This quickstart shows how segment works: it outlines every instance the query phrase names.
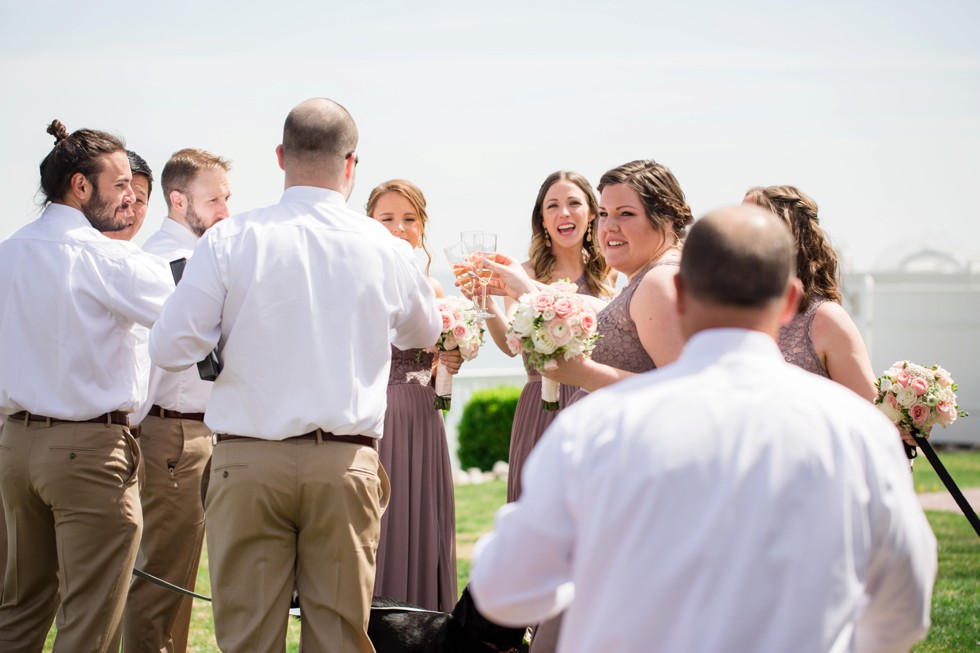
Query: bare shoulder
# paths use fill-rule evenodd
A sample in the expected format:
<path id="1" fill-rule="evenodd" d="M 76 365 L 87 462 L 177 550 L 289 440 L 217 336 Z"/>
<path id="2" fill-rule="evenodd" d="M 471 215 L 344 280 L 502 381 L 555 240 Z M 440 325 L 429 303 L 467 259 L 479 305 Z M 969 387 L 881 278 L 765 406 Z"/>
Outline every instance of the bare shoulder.
<path id="1" fill-rule="evenodd" d="M 672 299 L 676 296 L 676 292 L 674 279 L 679 268 L 672 265 L 662 265 L 650 269 L 639 283 L 634 298 L 646 297 L 654 300 L 663 299 Z"/>
<path id="2" fill-rule="evenodd" d="M 860 338 L 859 332 L 854 322 L 841 305 L 833 301 L 824 301 L 815 311 L 811 328 L 811 337 L 818 351 L 823 348 L 817 345 L 821 343 L 831 344 L 856 337 Z"/>
<path id="3" fill-rule="evenodd" d="M 433 277 L 429 276 L 431 277 L 427 277 L 427 281 L 433 289 L 436 297 L 444 297 L 445 293 L 442 284 L 437 280 Z"/>

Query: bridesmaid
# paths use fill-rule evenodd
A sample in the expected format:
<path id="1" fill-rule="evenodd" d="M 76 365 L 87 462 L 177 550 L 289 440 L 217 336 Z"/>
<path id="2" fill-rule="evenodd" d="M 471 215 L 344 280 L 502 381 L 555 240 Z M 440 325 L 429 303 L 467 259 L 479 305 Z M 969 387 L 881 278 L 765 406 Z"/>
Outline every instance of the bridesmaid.
<path id="1" fill-rule="evenodd" d="M 450 458 L 442 415 L 433 407 L 434 397 L 432 382 L 434 355 L 424 350 L 402 351 L 393 346 L 383 436 L 379 443 L 379 455 L 392 484 L 390 502 L 382 518 L 377 560 L 375 595 L 409 603 L 431 610 L 446 612 L 453 610 L 457 599 L 454 497 Z M 409 181 L 396 179 L 383 183 L 372 190 L 366 206 L 367 214 L 384 225 L 395 236 L 424 251 L 431 262 L 425 243 L 426 203 L 421 191 Z M 442 353 L 442 360 L 448 372 L 456 373 L 462 360 L 458 351 Z M 443 296 L 441 285 L 429 277 L 437 296 Z"/>
<path id="2" fill-rule="evenodd" d="M 794 186 L 771 186 L 749 189 L 743 203 L 752 203 L 768 209 L 783 220 L 792 230 L 797 246 L 797 274 L 803 284 L 803 296 L 798 312 L 792 321 L 781 328 L 779 346 L 786 360 L 813 373 L 829 378 L 849 388 L 872 402 L 876 395 L 875 377 L 866 347 L 855 324 L 842 307 L 838 276 L 838 257 L 820 227 L 816 202 Z"/>
<path id="3" fill-rule="evenodd" d="M 597 247 L 597 233 L 598 207 L 592 187 L 582 175 L 568 171 L 557 171 L 548 176 L 540 187 L 531 215 L 531 241 L 528 260 L 521 265 L 528 278 L 545 284 L 567 278 L 578 285 L 579 292 L 593 297 L 606 298 L 611 297 L 614 280 Z M 528 376 L 517 403 L 510 441 L 507 502 L 515 501 L 520 495 L 520 474 L 527 457 L 557 413 L 541 409 L 541 375 L 533 368 L 528 368 Z M 505 298 L 505 312 L 493 307 L 494 317 L 487 320 L 486 325 L 497 346 L 510 357 L 514 355 L 507 346 L 505 336 L 511 312 L 516 305 L 512 298 Z M 561 386 L 560 403 L 567 404 L 576 388 L 572 386 Z"/>
<path id="4" fill-rule="evenodd" d="M 557 369 L 546 374 L 563 384 L 580 386 L 575 398 L 623 379 L 670 363 L 679 356 L 683 343 L 675 308 L 676 297 L 673 280 L 679 265 L 682 241 L 693 218 L 677 180 L 667 167 L 652 160 L 639 160 L 624 164 L 605 173 L 599 182 L 599 246 L 609 267 L 627 277 L 628 283 L 598 314 L 600 337 L 590 359 L 581 358 L 560 362 Z M 533 282 L 507 258 L 498 255 L 496 269 L 504 294 L 517 296 L 534 288 Z"/>

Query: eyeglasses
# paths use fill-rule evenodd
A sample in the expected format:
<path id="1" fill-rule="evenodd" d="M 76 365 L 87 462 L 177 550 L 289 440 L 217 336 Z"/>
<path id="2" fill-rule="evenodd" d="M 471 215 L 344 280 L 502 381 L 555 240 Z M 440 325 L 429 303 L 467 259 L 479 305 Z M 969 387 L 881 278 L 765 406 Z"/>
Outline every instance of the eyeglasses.
<path id="1" fill-rule="evenodd" d="M 355 166 L 359 163 L 359 159 L 355 152 L 352 151 L 345 156 L 345 160 L 350 159 L 353 155 L 354 159 L 354 162 Z"/>

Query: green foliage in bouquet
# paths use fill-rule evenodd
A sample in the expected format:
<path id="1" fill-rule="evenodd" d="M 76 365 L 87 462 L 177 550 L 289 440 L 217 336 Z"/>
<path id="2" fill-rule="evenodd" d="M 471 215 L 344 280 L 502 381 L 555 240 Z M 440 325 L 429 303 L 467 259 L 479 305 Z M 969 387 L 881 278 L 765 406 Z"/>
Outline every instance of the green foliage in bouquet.
<path id="1" fill-rule="evenodd" d="M 495 462 L 508 460 L 511 429 L 521 388 L 513 386 L 500 386 L 475 392 L 471 396 L 464 410 L 457 428 L 458 438 L 458 458 L 463 469 L 477 467 L 484 471 L 490 470 Z"/>

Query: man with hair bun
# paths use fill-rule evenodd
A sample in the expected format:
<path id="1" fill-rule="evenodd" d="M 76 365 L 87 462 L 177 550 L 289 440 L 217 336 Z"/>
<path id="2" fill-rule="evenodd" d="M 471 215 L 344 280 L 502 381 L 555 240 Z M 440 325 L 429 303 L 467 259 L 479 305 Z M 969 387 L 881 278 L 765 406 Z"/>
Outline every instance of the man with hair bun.
<path id="1" fill-rule="evenodd" d="M 55 651 L 109 651 L 117 639 L 142 527 L 137 481 L 140 452 L 127 418 L 141 404 L 134 325 L 151 326 L 174 287 L 167 265 L 128 242 L 111 240 L 99 232 L 122 231 L 130 219 L 134 200 L 131 167 L 122 140 L 105 132 L 83 129 L 70 134 L 57 119 L 47 128 L 57 142 L 39 166 L 45 206 L 39 218 L 0 243 L 0 412 L 7 417 L 0 441 L 0 484 L 9 543 L 0 610 L 0 651 L 40 651 L 57 610 L 59 617 Z"/>
<path id="2" fill-rule="evenodd" d="M 205 423 L 217 435 L 205 508 L 216 640 L 224 653 L 283 650 L 292 592 L 298 589 L 304 651 L 374 652 L 367 631 L 381 518 L 390 488 L 375 447 L 383 426 L 392 344 L 403 350 L 428 346 L 437 340 L 441 325 L 432 289 L 416 264 L 411 248 L 376 222 L 345 207 L 354 183 L 358 132 L 351 115 L 336 102 L 320 98 L 302 102 L 287 115 L 276 157 L 285 174 L 285 189 L 278 205 L 241 214 L 217 224 L 205 233 L 150 337 L 150 358 L 163 369 L 178 370 L 193 365 L 219 345 L 223 364 L 208 401 Z"/>
<path id="3" fill-rule="evenodd" d="M 136 567 L 179 587 L 194 589 L 204 536 L 204 512 L 201 500 L 201 481 L 212 452 L 212 434 L 203 421 L 213 383 L 202 381 L 195 366 L 175 373 L 151 365 L 148 399 L 135 419 L 141 430 L 140 443 L 144 458 L 142 501 L 144 528 Z M 199 239 L 207 229 L 228 216 L 230 162 L 221 156 L 197 148 L 186 148 L 173 153 L 160 175 L 168 211 L 159 230 L 144 243 L 144 250 L 168 261 L 190 258 Z M 134 578 L 126 605 L 123 634 L 123 653 L 181 653 L 186 650 L 193 598 L 183 596 L 139 578 Z"/>
<path id="4" fill-rule="evenodd" d="M 129 160 L 132 174 L 131 184 L 136 198 L 131 207 L 132 215 L 123 229 L 116 231 L 105 231 L 105 235 L 112 239 L 132 241 L 140 230 L 144 222 L 152 189 L 153 179 L 153 174 L 147 162 L 135 152 L 127 149 L 127 156 Z"/>
<path id="5" fill-rule="evenodd" d="M 526 462 L 522 498 L 498 511 L 495 531 L 477 543 L 470 587 L 480 612 L 503 624 L 534 623 L 566 609 L 558 651 L 674 652 L 789 651 L 805 653 L 906 651 L 927 633 L 937 544 L 915 495 L 895 429 L 877 409 L 848 389 L 785 362 L 776 344 L 780 326 L 794 316 L 802 289 L 794 271 L 794 245 L 788 229 L 769 211 L 749 205 L 712 212 L 691 227 L 675 284 L 680 325 L 687 342 L 678 362 L 606 388 L 564 410 Z"/>

